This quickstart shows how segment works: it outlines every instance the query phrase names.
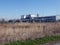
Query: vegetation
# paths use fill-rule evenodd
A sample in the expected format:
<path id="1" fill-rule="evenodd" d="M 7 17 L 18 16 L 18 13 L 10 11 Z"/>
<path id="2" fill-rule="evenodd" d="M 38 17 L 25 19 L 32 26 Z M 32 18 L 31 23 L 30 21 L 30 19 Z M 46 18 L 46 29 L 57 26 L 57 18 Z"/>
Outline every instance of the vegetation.
<path id="1" fill-rule="evenodd" d="M 37 45 L 42 44 L 53 41 L 60 40 L 60 36 L 47 36 L 42 38 L 31 40 L 19 41 L 15 41 L 8 43 L 4 44 L 7 45 Z"/>

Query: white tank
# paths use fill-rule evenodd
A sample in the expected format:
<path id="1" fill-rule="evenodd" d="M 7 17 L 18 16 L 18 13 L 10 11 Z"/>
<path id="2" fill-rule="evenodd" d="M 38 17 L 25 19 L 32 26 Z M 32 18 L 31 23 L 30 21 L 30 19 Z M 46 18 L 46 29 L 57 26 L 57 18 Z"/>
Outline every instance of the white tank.
<path id="1" fill-rule="evenodd" d="M 22 20 L 22 18 L 26 18 L 26 15 L 22 15 L 21 18 Z"/>
<path id="2" fill-rule="evenodd" d="M 60 20 L 60 16 L 56 16 L 56 21 Z"/>
<path id="3" fill-rule="evenodd" d="M 34 19 L 34 17 L 38 17 L 35 15 L 31 15 L 31 18 Z"/>
<path id="4" fill-rule="evenodd" d="M 31 15 L 31 17 L 38 17 L 35 15 Z"/>

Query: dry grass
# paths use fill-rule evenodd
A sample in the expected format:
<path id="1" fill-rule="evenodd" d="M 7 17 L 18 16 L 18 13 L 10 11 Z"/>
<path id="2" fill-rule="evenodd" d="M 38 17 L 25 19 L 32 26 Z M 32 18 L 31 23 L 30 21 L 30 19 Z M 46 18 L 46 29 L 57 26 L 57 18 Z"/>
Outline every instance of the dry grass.
<path id="1" fill-rule="evenodd" d="M 4 24 L 0 24 L 0 42 L 8 42 L 16 40 L 20 40 L 33 39 L 39 38 L 49 35 L 47 36 L 56 35 L 60 35 L 60 22 L 55 22 L 53 23 L 20 23 L 10 24 L 12 23 Z"/>

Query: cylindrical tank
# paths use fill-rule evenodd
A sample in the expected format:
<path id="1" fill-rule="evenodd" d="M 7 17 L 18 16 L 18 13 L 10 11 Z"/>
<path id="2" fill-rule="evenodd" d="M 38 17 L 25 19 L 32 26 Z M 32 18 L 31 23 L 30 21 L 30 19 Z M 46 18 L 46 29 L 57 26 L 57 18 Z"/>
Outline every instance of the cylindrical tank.
<path id="1" fill-rule="evenodd" d="M 56 21 L 60 21 L 60 16 L 56 16 Z"/>

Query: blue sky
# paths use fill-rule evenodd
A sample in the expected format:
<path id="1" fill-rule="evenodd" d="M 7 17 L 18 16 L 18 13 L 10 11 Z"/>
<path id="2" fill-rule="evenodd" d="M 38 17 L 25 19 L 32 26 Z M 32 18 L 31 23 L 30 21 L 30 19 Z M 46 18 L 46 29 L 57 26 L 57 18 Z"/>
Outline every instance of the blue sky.
<path id="1" fill-rule="evenodd" d="M 0 0 L 0 18 L 10 19 L 19 18 L 21 17 L 19 16 L 26 14 L 24 15 L 29 14 L 37 14 L 37 13 L 41 16 L 54 15 L 60 15 L 60 0 Z"/>

